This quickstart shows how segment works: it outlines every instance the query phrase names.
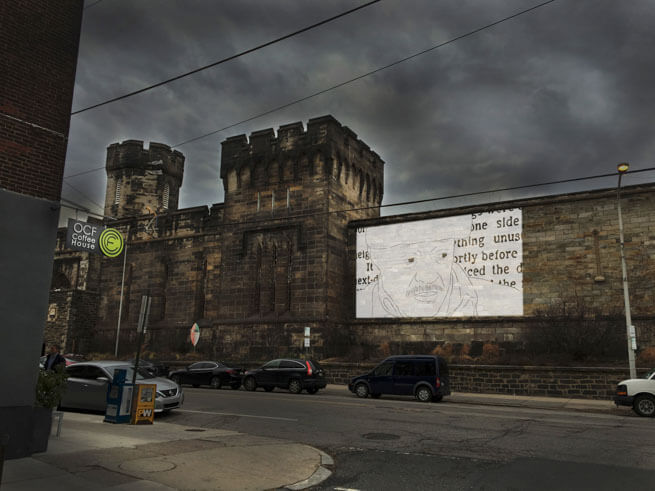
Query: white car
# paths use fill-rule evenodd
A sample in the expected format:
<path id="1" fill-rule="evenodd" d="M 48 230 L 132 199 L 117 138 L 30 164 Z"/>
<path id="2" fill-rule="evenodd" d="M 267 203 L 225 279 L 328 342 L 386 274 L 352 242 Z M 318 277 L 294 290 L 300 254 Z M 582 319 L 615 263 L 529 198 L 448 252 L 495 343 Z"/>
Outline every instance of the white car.
<path id="1" fill-rule="evenodd" d="M 125 369 L 127 373 L 127 380 L 131 381 L 135 369 L 125 361 L 98 361 L 96 362 L 82 362 L 66 367 L 67 378 L 67 388 L 60 403 L 61 408 L 95 410 L 105 412 L 107 405 L 107 395 L 109 384 L 113 381 L 114 371 L 118 369 Z M 136 377 L 136 383 L 151 384 L 156 384 L 155 413 L 167 412 L 182 406 L 184 399 L 184 394 L 180 386 L 172 380 L 159 377 L 152 377 L 150 373 L 140 368 Z"/>
<path id="2" fill-rule="evenodd" d="M 614 401 L 616 405 L 631 406 L 638 415 L 646 417 L 651 417 L 655 416 L 655 369 L 647 373 L 644 378 L 624 380 L 618 383 Z"/>

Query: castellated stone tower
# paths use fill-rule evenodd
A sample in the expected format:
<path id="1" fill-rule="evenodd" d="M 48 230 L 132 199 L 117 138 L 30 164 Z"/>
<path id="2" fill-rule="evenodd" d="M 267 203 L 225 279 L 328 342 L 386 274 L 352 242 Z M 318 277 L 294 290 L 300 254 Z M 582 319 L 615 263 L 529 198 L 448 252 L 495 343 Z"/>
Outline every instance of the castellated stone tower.
<path id="1" fill-rule="evenodd" d="M 210 313 L 219 318 L 239 320 L 256 319 L 274 319 L 303 322 L 316 326 L 324 326 L 345 317 L 345 298 L 348 276 L 346 257 L 347 223 L 352 220 L 377 217 L 383 194 L 383 161 L 349 129 L 329 115 L 309 120 L 306 131 L 301 122 L 280 126 L 276 134 L 272 128 L 251 133 L 249 140 L 244 134 L 229 138 L 222 143 L 221 176 L 225 192 L 223 231 L 221 295 L 215 312 Z"/>
<path id="2" fill-rule="evenodd" d="M 108 147 L 106 163 L 107 181 L 104 215 L 116 218 L 149 214 L 153 212 L 162 213 L 178 209 L 179 191 L 182 183 L 185 157 L 179 151 L 173 150 L 166 144 L 151 142 L 149 148 L 145 150 L 143 141 L 135 140 L 128 140 L 121 143 L 114 143 Z"/>

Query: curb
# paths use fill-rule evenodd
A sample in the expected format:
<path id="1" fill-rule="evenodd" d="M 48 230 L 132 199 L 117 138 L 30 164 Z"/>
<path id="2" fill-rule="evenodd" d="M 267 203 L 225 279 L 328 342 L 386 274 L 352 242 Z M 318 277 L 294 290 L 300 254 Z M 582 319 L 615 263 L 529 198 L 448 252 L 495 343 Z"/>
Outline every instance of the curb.
<path id="1" fill-rule="evenodd" d="M 317 485 L 324 481 L 332 475 L 332 471 L 323 466 L 334 466 L 334 461 L 331 456 L 320 450 L 314 449 L 321 455 L 321 464 L 313 474 L 309 478 L 287 486 L 282 489 L 293 490 L 291 491 L 302 490 Z"/>

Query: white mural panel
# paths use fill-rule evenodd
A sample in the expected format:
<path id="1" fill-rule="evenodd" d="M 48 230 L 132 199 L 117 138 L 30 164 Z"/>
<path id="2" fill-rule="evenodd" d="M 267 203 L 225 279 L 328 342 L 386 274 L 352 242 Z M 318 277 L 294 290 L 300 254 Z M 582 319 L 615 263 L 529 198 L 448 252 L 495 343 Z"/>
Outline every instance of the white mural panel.
<path id="1" fill-rule="evenodd" d="M 522 209 L 515 208 L 496 211 L 363 228 L 357 229 L 356 286 L 356 314 L 358 318 L 402 317 L 523 316 L 522 255 Z"/>

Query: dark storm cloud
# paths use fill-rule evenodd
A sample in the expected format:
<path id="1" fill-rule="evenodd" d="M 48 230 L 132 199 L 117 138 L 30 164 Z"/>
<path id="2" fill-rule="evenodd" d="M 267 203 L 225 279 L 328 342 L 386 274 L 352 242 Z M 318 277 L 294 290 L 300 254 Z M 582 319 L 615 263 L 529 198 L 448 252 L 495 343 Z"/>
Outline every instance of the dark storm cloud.
<path id="1" fill-rule="evenodd" d="M 181 147 L 187 159 L 180 206 L 210 205 L 223 199 L 219 176 L 220 142 L 231 136 L 330 114 L 352 129 L 385 160 L 385 204 L 611 172 L 618 161 L 629 160 L 635 169 L 652 166 L 655 95 L 655 60 L 651 53 L 655 8 L 649 1 L 619 2 L 610 0 L 560 1 L 325 94 Z M 384 1 L 329 24 L 238 59 L 143 94 L 72 117 L 66 173 L 71 174 L 103 165 L 107 145 L 127 139 L 164 142 L 170 146 L 240 121 L 393 62 L 536 4 L 527 0 L 495 1 L 423 1 L 405 2 Z M 85 11 L 74 103 L 74 110 L 152 84 L 260 44 L 353 7 L 354 3 L 343 1 L 265 1 L 199 2 L 106 0 Z M 104 203 L 104 170 L 68 180 L 98 203 Z M 552 186 L 522 194 L 557 193 L 578 189 L 616 185 L 613 179 L 570 186 Z M 520 194 L 496 193 L 485 197 L 455 200 L 431 206 L 449 206 L 511 198 Z M 64 196 L 88 204 L 65 185 Z M 626 184 L 644 181 L 645 174 L 626 177 Z"/>

